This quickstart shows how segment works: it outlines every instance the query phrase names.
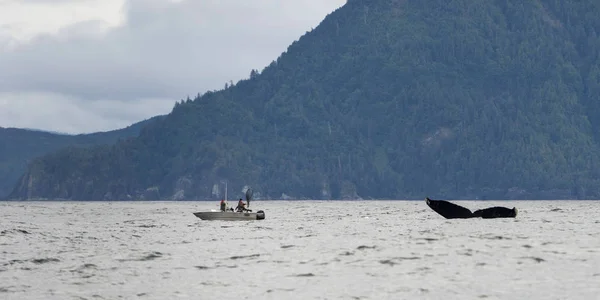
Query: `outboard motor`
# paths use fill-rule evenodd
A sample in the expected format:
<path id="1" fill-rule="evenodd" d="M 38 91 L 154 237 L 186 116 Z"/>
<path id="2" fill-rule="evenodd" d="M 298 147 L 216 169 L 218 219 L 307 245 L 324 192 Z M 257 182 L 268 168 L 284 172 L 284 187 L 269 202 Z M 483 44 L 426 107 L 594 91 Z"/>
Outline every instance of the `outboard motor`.
<path id="1" fill-rule="evenodd" d="M 257 220 L 260 220 L 265 219 L 265 215 L 264 211 L 260 210 L 258 211 L 257 212 Z"/>

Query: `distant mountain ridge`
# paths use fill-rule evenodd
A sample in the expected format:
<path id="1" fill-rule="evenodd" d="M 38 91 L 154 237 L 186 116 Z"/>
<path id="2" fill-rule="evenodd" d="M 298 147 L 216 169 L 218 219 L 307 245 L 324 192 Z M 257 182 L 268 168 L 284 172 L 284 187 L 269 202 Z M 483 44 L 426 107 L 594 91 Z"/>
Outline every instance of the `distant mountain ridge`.
<path id="1" fill-rule="evenodd" d="M 290 46 L 277 60 L 260 72 L 253 70 L 248 78 L 220 91 L 210 92 L 177 105 L 165 118 L 146 126 L 139 136 L 110 146 L 63 151 L 34 160 L 11 194 L 13 199 L 77 199 L 81 200 L 164 199 L 216 199 L 222 197 L 222 181 L 228 181 L 231 196 L 249 185 L 263 198 L 328 199 L 422 199 L 428 197 L 454 199 L 586 199 L 600 197 L 600 1 L 472 0 L 351 0 Z"/>
<path id="2" fill-rule="evenodd" d="M 6 197 L 14 187 L 18 179 L 26 170 L 28 164 L 35 158 L 68 147 L 88 147 L 105 144 L 106 145 L 115 143 L 120 139 L 128 138 L 137 136 L 143 127 L 150 122 L 163 116 L 158 116 L 134 124 L 121 129 L 110 131 L 86 134 L 69 134 L 33 129 L 8 128 L 0 127 L 0 199 Z"/>
<path id="3" fill-rule="evenodd" d="M 0 129 L 17 129 L 36 132 L 41 132 L 54 134 L 59 135 L 77 135 L 75 134 L 70 134 L 66 132 L 62 132 L 58 131 L 47 130 L 35 128 L 28 128 L 10 127 L 4 127 L 0 126 Z"/>

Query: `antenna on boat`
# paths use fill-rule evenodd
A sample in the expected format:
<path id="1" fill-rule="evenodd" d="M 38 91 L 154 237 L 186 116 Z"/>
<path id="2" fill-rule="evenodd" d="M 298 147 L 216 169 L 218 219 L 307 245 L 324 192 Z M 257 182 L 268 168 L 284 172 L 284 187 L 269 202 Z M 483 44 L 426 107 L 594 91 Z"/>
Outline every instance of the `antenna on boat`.
<path id="1" fill-rule="evenodd" d="M 221 180 L 220 182 L 221 184 L 225 184 L 225 186 L 224 201 L 227 202 L 228 200 L 228 181 L 226 180 Z"/>

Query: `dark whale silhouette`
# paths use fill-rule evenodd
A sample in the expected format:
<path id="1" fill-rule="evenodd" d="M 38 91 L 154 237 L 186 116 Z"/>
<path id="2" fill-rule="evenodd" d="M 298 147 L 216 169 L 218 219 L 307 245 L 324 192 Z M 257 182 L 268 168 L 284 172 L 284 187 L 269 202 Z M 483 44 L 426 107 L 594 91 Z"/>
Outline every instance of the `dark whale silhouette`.
<path id="1" fill-rule="evenodd" d="M 499 218 L 516 218 L 518 211 L 514 206 L 512 209 L 496 206 L 477 210 L 473 212 L 466 208 L 444 200 L 434 200 L 427 197 L 425 200 L 428 206 L 433 210 L 447 219 L 468 218 L 482 218 L 486 219 Z"/>

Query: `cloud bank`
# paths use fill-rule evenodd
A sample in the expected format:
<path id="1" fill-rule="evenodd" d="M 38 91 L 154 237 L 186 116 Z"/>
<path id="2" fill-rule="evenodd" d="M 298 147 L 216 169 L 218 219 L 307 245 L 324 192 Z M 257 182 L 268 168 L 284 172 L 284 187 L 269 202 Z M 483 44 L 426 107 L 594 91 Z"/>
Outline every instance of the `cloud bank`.
<path id="1" fill-rule="evenodd" d="M 123 23 L 115 27 L 102 20 L 86 20 L 69 25 L 52 34 L 42 34 L 16 46 L 5 46 L 0 54 L 0 126 L 36 128 L 71 133 L 102 131 L 119 128 L 152 116 L 169 112 L 175 101 L 197 93 L 221 88 L 230 80 L 236 81 L 248 76 L 251 69 L 261 69 L 277 58 L 293 41 L 316 26 L 326 15 L 342 5 L 346 1 L 304 0 L 287 1 L 275 0 L 206 0 L 202 1 L 130 0 L 123 4 Z M 68 0 L 61 0 L 56 5 L 68 5 Z M 29 0 L 25 2 L 50 2 L 42 0 Z"/>

